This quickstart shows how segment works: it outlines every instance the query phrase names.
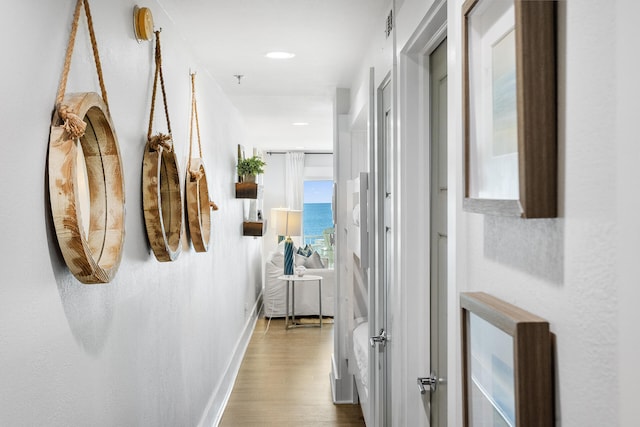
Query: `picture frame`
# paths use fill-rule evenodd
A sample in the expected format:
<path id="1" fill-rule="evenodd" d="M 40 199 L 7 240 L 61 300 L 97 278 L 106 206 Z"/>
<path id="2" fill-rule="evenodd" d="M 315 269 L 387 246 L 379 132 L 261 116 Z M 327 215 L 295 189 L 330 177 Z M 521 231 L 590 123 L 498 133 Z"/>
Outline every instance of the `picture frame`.
<path id="1" fill-rule="evenodd" d="M 467 0 L 463 5 L 463 79 L 465 182 L 463 209 L 469 212 L 530 218 L 548 218 L 557 216 L 557 134 L 555 2 L 535 0 Z"/>
<path id="2" fill-rule="evenodd" d="M 461 293 L 460 299 L 462 322 L 462 344 L 463 426 L 468 427 L 488 426 L 513 427 L 552 426 L 554 421 L 552 356 L 551 345 L 552 338 L 547 321 L 533 314 L 483 292 Z"/>

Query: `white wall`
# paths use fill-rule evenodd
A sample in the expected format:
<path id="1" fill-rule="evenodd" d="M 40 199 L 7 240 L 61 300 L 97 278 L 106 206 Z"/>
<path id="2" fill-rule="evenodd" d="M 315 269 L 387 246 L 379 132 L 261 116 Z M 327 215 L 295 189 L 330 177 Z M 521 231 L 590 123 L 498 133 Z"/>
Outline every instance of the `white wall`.
<path id="1" fill-rule="evenodd" d="M 126 234 L 123 257 L 118 274 L 110 284 L 89 286 L 80 284 L 70 275 L 61 256 L 49 215 L 45 173 L 50 123 L 75 1 L 49 2 L 27 0 L 2 7 L 3 24 L 0 30 L 5 66 L 0 70 L 1 82 L 0 124 L 6 132 L 2 146 L 0 230 L 2 237 L 0 299 L 0 424 L 61 426 L 196 425 L 207 411 L 215 412 L 223 390 L 218 390 L 261 287 L 259 242 L 241 236 L 242 205 L 233 195 L 236 144 L 244 142 L 244 127 L 238 114 L 189 50 L 188 44 L 177 34 L 171 20 L 154 1 L 142 1 L 137 4 L 152 7 L 157 27 L 162 27 L 163 62 L 176 150 L 184 173 L 187 154 L 190 99 L 189 69 L 197 70 L 198 107 L 211 196 L 221 208 L 213 214 L 212 236 L 209 252 L 201 254 L 187 248 L 174 263 L 157 263 L 148 246 L 141 207 L 141 169 L 152 84 L 153 42 L 136 43 L 132 33 L 132 1 L 91 2 L 113 120 L 120 143 L 126 188 Z M 99 91 L 83 16 L 67 91 Z M 162 127 L 161 112 L 155 120 Z"/>
<path id="2" fill-rule="evenodd" d="M 276 208 L 286 208 L 285 189 L 285 156 L 278 154 L 265 154 L 266 167 L 263 180 L 264 184 L 263 196 L 264 216 L 268 222 L 267 232 L 262 238 L 262 244 L 263 262 L 268 256 L 278 245 L 274 222 L 271 216 L 271 209 Z"/>
<path id="3" fill-rule="evenodd" d="M 636 123 L 639 111 L 637 101 L 640 90 L 637 79 L 640 66 L 637 56 L 630 53 L 638 32 L 633 11 L 639 7 L 633 2 L 621 0 L 612 4 L 599 1 L 558 2 L 559 217 L 555 219 L 527 220 L 470 214 L 462 211 L 463 166 L 461 101 L 461 8 L 464 0 L 453 0 L 448 2 L 449 160 L 449 278 L 452 294 L 449 309 L 449 334 L 453 339 L 449 349 L 450 425 L 462 426 L 460 395 L 459 292 L 470 290 L 487 292 L 546 318 L 556 336 L 555 362 L 556 426 L 636 425 L 640 419 L 636 401 L 638 377 L 637 360 L 640 354 L 637 326 L 640 316 L 637 311 L 637 270 L 639 231 L 637 224 L 638 199 L 635 195 L 640 174 L 637 167 L 638 151 Z M 406 0 L 397 3 L 395 35 L 398 54 L 416 30 L 432 2 Z M 376 82 L 394 64 L 381 53 L 389 47 L 375 37 L 351 89 L 361 87 L 369 66 L 376 67 Z M 392 378 L 414 388 L 415 376 L 405 375 L 412 367 L 394 363 Z M 401 425 L 413 417 L 405 406 L 394 396 L 393 419 Z M 403 352 L 412 352 L 412 344 L 396 337 L 404 345 Z M 399 285 L 411 288 L 422 284 L 406 283 Z"/>
<path id="4" fill-rule="evenodd" d="M 640 145 L 637 140 L 637 120 L 639 116 L 638 97 L 640 93 L 640 81 L 637 77 L 640 70 L 640 60 L 637 55 L 630 55 L 629 44 L 640 38 L 640 29 L 635 18 L 640 12 L 640 3 L 632 0 L 619 0 L 616 5 L 616 33 L 615 46 L 616 84 L 615 92 L 617 99 L 615 112 L 616 118 L 617 189 L 616 194 L 618 242 L 616 261 L 619 267 L 618 287 L 619 315 L 618 342 L 619 362 L 617 371 L 619 382 L 619 401 L 618 405 L 620 426 L 631 426 L 640 424 L 640 406 L 637 402 L 638 385 L 640 381 L 640 370 L 637 365 L 640 358 L 640 335 L 638 329 L 639 316 L 637 303 L 640 299 L 640 286 L 638 286 L 638 243 L 640 239 L 640 222 L 637 214 L 640 210 L 640 199 L 636 196 L 640 174 L 637 161 L 640 157 Z"/>
<path id="5" fill-rule="evenodd" d="M 465 266 L 459 266 L 456 286 L 458 291 L 482 290 L 546 318 L 557 338 L 556 358 L 556 424 L 567 426 L 618 425 L 618 335 L 618 285 L 616 266 L 616 167 L 615 48 L 615 9 L 594 1 L 558 3 L 558 89 L 559 219 L 527 220 L 468 214 L 457 209 L 454 217 L 466 232 L 458 233 L 457 244 L 464 257 Z M 452 111 L 461 111 L 459 69 L 460 33 L 458 27 L 449 33 L 449 54 L 457 61 L 452 66 L 456 78 L 449 77 Z M 459 159 L 462 149 L 460 116 L 455 114 L 450 127 L 450 144 Z M 450 8 L 449 22 L 460 22 L 460 7 L 463 2 L 458 0 L 456 7 Z M 463 176 L 462 161 L 456 167 L 456 189 L 461 188 Z M 597 373 L 598 387 L 585 386 L 585 379 Z M 461 198 L 455 192 L 452 197 Z"/>

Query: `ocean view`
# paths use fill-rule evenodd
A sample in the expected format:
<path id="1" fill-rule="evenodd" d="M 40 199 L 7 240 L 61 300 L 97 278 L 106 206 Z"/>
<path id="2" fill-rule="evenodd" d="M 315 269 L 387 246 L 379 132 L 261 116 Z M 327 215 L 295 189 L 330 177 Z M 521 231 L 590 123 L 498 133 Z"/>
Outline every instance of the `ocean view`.
<path id="1" fill-rule="evenodd" d="M 313 243 L 314 240 L 321 237 L 325 229 L 333 227 L 332 216 L 331 203 L 304 203 L 303 230 L 305 237 L 305 243 Z"/>

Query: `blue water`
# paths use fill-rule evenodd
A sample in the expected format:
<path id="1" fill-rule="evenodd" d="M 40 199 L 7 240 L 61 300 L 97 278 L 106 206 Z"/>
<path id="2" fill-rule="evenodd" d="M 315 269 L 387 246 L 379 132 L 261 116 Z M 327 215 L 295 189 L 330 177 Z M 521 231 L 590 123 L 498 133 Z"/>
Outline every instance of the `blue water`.
<path id="1" fill-rule="evenodd" d="M 324 230 L 333 227 L 331 203 L 304 203 L 303 212 L 303 227 L 305 238 L 305 243 L 314 243 L 312 242 L 319 237 L 312 237 L 314 236 L 322 236 Z"/>

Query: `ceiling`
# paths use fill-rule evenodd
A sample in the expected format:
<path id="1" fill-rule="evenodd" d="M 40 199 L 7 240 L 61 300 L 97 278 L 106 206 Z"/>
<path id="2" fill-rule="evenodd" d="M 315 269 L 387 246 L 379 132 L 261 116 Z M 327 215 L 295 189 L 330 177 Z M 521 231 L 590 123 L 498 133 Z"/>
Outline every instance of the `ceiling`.
<path id="1" fill-rule="evenodd" d="M 371 35 L 387 1 L 383 0 L 159 0 L 165 11 L 178 27 L 204 66 L 213 76 L 244 118 L 248 131 L 248 145 L 265 150 L 278 150 L 303 149 L 307 151 L 331 151 L 333 147 L 333 126 L 332 122 L 333 100 L 336 87 L 349 87 L 360 66 Z M 286 51 L 297 55 L 291 59 L 268 59 L 265 54 L 273 51 Z M 309 123 L 305 126 L 293 126 L 297 122 Z M 234 75 L 242 75 L 240 83 Z"/>

